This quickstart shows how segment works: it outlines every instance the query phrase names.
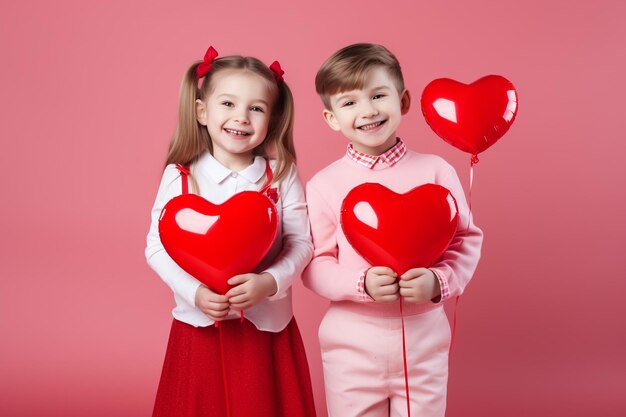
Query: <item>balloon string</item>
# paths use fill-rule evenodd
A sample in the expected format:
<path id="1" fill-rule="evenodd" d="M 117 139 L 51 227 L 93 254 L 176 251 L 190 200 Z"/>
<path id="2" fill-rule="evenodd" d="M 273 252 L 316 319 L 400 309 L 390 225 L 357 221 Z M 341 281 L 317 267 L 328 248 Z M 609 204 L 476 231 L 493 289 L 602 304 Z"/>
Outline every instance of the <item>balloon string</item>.
<path id="1" fill-rule="evenodd" d="M 453 316 L 453 322 L 451 336 L 449 351 L 448 357 L 449 355 L 450 357 L 455 336 L 457 323 L 457 312 L 458 304 L 460 297 L 461 296 L 456 296 L 456 300 L 454 305 Z"/>
<path id="2" fill-rule="evenodd" d="M 407 417 L 411 417 L 410 406 L 409 386 L 408 375 L 407 357 L 406 350 L 406 343 L 405 330 L 403 310 L 403 301 L 401 296 L 400 301 L 400 310 L 401 318 L 402 338 L 403 360 L 404 371 L 405 385 L 406 398 L 407 404 Z"/>
<path id="3" fill-rule="evenodd" d="M 469 228 L 471 223 L 472 209 L 472 197 L 473 179 L 474 175 L 473 171 L 474 165 L 479 162 L 478 156 L 474 153 L 471 158 L 470 171 L 470 179 L 469 194 L 468 211 L 469 209 L 468 217 L 468 221 L 466 231 L 466 235 L 469 231 Z M 456 331 L 457 321 L 457 309 L 460 296 L 457 296 L 456 299 L 453 312 L 453 322 L 451 334 L 451 338 L 449 350 L 449 357 L 452 350 L 452 348 Z"/>
<path id="4" fill-rule="evenodd" d="M 273 179 L 273 175 L 269 162 L 269 160 L 266 160 L 266 167 L 265 171 L 266 177 L 266 181 L 262 188 L 259 191 L 259 193 L 263 194 L 267 192 L 271 185 Z"/>
<path id="5" fill-rule="evenodd" d="M 468 211 L 469 209 L 468 216 L 468 221 L 466 230 L 466 234 L 468 233 L 471 222 L 472 208 L 472 197 L 473 179 L 474 175 L 473 170 L 474 165 L 479 162 L 478 158 L 476 154 L 474 154 L 471 159 L 470 170 L 470 179 L 469 194 Z"/>
<path id="6" fill-rule="evenodd" d="M 227 375 L 226 368 L 225 351 L 223 341 L 223 335 L 222 326 L 215 326 L 219 328 L 220 348 L 220 352 L 222 367 L 223 384 L 224 388 L 225 398 L 225 403 L 226 407 L 227 417 L 231 417 L 230 409 L 229 392 Z"/>

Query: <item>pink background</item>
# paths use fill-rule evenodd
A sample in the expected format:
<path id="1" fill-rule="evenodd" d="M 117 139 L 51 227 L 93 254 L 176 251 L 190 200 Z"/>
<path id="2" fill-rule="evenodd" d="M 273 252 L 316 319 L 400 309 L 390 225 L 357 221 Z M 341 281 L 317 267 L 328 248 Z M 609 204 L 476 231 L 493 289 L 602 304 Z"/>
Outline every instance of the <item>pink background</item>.
<path id="1" fill-rule="evenodd" d="M 624 277 L 625 196 L 624 139 L 625 7 L 621 1 L 424 1 L 211 2 L 204 0 L 162 4 L 152 1 L 120 2 L 3 2 L 0 8 L 1 162 L 5 178 L 0 221 L 0 416 L 150 416 L 171 320 L 172 294 L 146 264 L 143 255 L 150 208 L 155 195 L 169 139 L 175 125 L 178 89 L 184 70 L 212 44 L 223 54 L 253 54 L 268 62 L 280 58 L 297 102 L 296 134 L 303 180 L 344 153 L 345 140 L 325 127 L 313 85 L 316 69 L 333 51 L 350 43 L 364 41 L 386 44 L 400 59 L 415 104 L 398 132 L 412 148 L 445 156 L 468 186 L 469 157 L 438 139 L 425 124 L 418 106 L 421 91 L 433 78 L 450 77 L 467 83 L 489 73 L 505 75 L 518 87 L 521 111 L 508 135 L 483 155 L 474 175 L 473 206 L 476 221 L 485 231 L 484 254 L 475 278 L 459 305 L 457 341 L 451 357 L 448 416 L 626 416 L 623 388 L 626 379 Z M 325 414 L 316 331 L 326 303 L 297 283 L 295 290 L 296 313 L 307 345 L 320 417 Z"/>

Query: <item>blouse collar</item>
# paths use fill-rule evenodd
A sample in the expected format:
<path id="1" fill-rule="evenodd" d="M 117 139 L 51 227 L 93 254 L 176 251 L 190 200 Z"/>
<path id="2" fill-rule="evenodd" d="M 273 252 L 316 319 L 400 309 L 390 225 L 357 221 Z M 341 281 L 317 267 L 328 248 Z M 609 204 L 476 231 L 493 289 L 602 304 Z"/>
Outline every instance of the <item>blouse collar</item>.
<path id="1" fill-rule="evenodd" d="M 256 183 L 265 175 L 266 161 L 262 156 L 255 156 L 254 160 L 252 164 L 240 171 L 231 170 L 223 165 L 208 152 L 207 152 L 202 156 L 200 157 L 197 163 L 198 167 L 218 184 L 221 183 L 230 176 L 235 177 L 239 176 L 251 183 Z"/>

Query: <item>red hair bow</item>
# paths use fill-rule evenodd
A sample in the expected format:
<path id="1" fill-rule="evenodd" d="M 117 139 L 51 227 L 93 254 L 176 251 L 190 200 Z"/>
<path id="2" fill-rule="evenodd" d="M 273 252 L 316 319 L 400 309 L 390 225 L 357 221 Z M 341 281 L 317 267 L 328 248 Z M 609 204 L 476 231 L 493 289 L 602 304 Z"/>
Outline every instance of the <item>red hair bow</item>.
<path id="1" fill-rule="evenodd" d="M 278 61 L 274 61 L 269 67 L 272 72 L 273 72 L 277 82 L 279 84 L 284 81 L 283 80 L 283 74 L 286 73 L 282 69 L 279 62 Z"/>
<path id="2" fill-rule="evenodd" d="M 198 78 L 202 78 L 208 73 L 211 68 L 213 61 L 218 57 L 218 53 L 211 45 L 205 54 L 203 62 L 197 67 L 196 71 Z"/>

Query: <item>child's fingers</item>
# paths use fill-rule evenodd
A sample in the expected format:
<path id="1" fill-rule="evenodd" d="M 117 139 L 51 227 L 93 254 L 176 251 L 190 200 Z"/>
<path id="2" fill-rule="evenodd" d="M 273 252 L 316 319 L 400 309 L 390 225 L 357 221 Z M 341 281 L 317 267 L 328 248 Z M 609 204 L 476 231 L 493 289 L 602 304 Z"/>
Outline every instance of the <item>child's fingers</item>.
<path id="1" fill-rule="evenodd" d="M 230 305 L 226 303 L 227 304 L 221 303 L 203 303 L 202 305 L 198 306 L 201 311 L 207 315 L 212 318 L 217 319 L 225 317 L 229 313 L 230 309 Z"/>
<path id="2" fill-rule="evenodd" d="M 399 296 L 398 294 L 388 294 L 390 295 L 385 295 L 378 297 L 378 301 L 381 302 L 393 302 L 397 300 L 398 300 Z"/>
<path id="3" fill-rule="evenodd" d="M 398 284 L 394 282 L 393 284 L 385 285 L 381 286 L 378 293 L 381 295 L 387 295 L 394 294 L 398 293 Z"/>
<path id="4" fill-rule="evenodd" d="M 221 310 L 207 309 L 207 313 L 214 317 L 218 317 L 219 318 L 224 317 L 229 314 L 230 309 Z"/>
<path id="5" fill-rule="evenodd" d="M 410 278 L 412 279 L 402 279 L 398 281 L 398 284 L 400 288 L 411 288 L 415 286 L 415 283 L 414 278 Z"/>
<path id="6" fill-rule="evenodd" d="M 403 274 L 400 277 L 401 280 L 408 280 L 422 276 L 429 272 L 430 271 L 426 268 L 414 268 L 407 271 Z"/>
<path id="7" fill-rule="evenodd" d="M 229 305 L 227 302 L 223 303 L 208 302 L 206 305 L 206 308 L 213 311 L 227 311 L 229 307 Z"/>
<path id="8" fill-rule="evenodd" d="M 228 303 L 228 297 L 225 295 L 223 295 L 215 293 L 210 293 L 206 298 L 207 301 L 214 303 Z"/>
<path id="9" fill-rule="evenodd" d="M 250 299 L 246 299 L 246 300 L 231 304 L 231 310 L 238 312 L 246 309 L 252 306 L 252 302 Z"/>
<path id="10" fill-rule="evenodd" d="M 228 284 L 232 286 L 236 286 L 242 284 L 246 282 L 250 279 L 250 274 L 240 274 L 242 275 L 237 275 L 231 278 L 227 281 Z"/>
<path id="11" fill-rule="evenodd" d="M 243 283 L 238 285 L 232 288 L 225 294 L 225 298 L 227 299 L 227 302 L 232 302 L 231 300 L 232 298 L 248 292 L 248 287 L 244 285 L 245 283 L 246 282 Z"/>
<path id="12" fill-rule="evenodd" d="M 386 275 L 380 275 L 375 278 L 375 280 L 376 284 L 380 286 L 384 286 L 396 284 L 398 279 L 394 276 Z"/>
<path id="13" fill-rule="evenodd" d="M 237 307 L 237 305 L 248 301 L 250 299 L 249 298 L 248 294 L 244 293 L 228 299 L 231 306 L 232 307 Z"/>
<path id="14" fill-rule="evenodd" d="M 240 311 L 245 310 L 253 305 L 252 304 L 249 300 L 244 302 L 235 304 L 232 305 L 232 309 L 235 311 Z"/>
<path id="15" fill-rule="evenodd" d="M 383 266 L 374 266 L 369 269 L 368 272 L 370 271 L 375 274 L 380 275 L 386 275 L 396 277 L 397 275 L 391 268 Z"/>
<path id="16" fill-rule="evenodd" d="M 403 296 L 404 297 L 412 297 L 414 292 L 412 288 L 404 287 L 401 286 L 399 290 L 399 295 Z"/>
<path id="17" fill-rule="evenodd" d="M 224 319 L 227 315 L 230 312 L 228 311 L 222 312 L 208 311 L 204 313 L 206 314 L 215 321 L 220 321 Z"/>

